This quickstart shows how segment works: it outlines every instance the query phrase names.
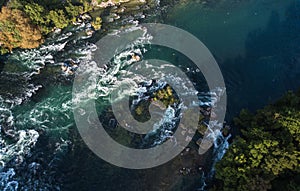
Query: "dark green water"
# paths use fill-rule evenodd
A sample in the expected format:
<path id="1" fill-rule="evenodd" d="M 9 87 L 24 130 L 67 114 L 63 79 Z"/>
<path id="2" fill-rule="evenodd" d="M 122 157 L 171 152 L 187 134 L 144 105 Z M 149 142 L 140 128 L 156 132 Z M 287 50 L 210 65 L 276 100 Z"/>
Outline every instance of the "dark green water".
<path id="1" fill-rule="evenodd" d="M 2 98 L 15 101 L 26 100 L 20 105 L 11 107 L 10 103 L 0 100 L 1 116 L 0 121 L 3 128 L 13 128 L 17 132 L 32 130 L 40 133 L 38 141 L 34 141 L 34 136 L 28 135 L 31 139 L 18 142 L 9 139 L 7 145 L 1 145 L 2 148 L 8 148 L 14 152 L 11 156 L 1 150 L 1 161 L 7 162 L 6 166 L 1 172 L 1 181 L 6 184 L 7 190 L 14 190 L 16 184 L 12 181 L 19 182 L 18 189 L 55 190 L 122 190 L 196 190 L 202 186 L 201 177 L 203 172 L 198 169 L 201 165 L 210 164 L 212 159 L 210 155 L 205 157 L 198 157 L 195 144 L 191 144 L 191 152 L 186 152 L 164 165 L 152 169 L 142 170 L 129 170 L 113 166 L 100 159 L 87 148 L 78 134 L 71 109 L 71 100 L 72 82 L 71 78 L 61 75 L 59 63 L 64 62 L 70 58 L 84 63 L 87 59 L 84 55 L 94 50 L 86 40 L 75 40 L 81 35 L 71 30 L 73 34 L 61 50 L 55 50 L 55 45 L 63 44 L 67 35 L 61 35 L 62 39 L 54 37 L 48 44 L 49 50 L 40 50 L 36 52 L 14 53 L 15 58 L 9 58 L 2 70 L 0 86 Z M 243 108 L 254 110 L 274 101 L 288 90 L 295 90 L 300 87 L 300 2 L 294 0 L 282 1 L 268 0 L 260 1 L 248 0 L 237 2 L 228 0 L 221 3 L 211 3 L 205 6 L 200 2 L 182 3 L 170 9 L 164 16 L 164 22 L 186 30 L 200 39 L 209 49 L 215 57 L 222 71 L 226 84 L 228 102 L 227 117 L 229 121 Z M 179 170 L 185 168 L 197 169 L 187 175 L 182 175 Z M 41 74 L 28 76 L 29 73 L 41 67 Z M 17 175 L 8 176 L 9 168 L 13 168 Z M 45 59 L 46 67 L 42 67 L 37 61 Z M 32 97 L 29 91 L 37 87 L 35 92 Z M 30 140 L 37 143 L 34 147 L 30 146 Z M 1 131 L 1 141 L 6 139 Z M 10 144 L 17 147 L 5 147 Z M 24 55 L 32 55 L 29 59 Z M 25 153 L 18 153 L 21 149 Z M 30 179 L 29 183 L 23 180 Z M 6 187 L 2 185 L 1 189 Z"/>
<path id="2" fill-rule="evenodd" d="M 229 119 L 236 114 L 243 108 L 247 108 L 253 110 L 261 107 L 273 101 L 287 91 L 297 89 L 300 83 L 299 76 L 299 7 L 299 1 L 276 1 L 268 0 L 262 1 L 248 0 L 239 2 L 233 1 L 225 1 L 219 4 L 204 8 L 201 3 L 191 3 L 179 5 L 168 14 L 166 19 L 166 23 L 182 28 L 190 32 L 200 39 L 209 49 L 216 58 L 221 69 L 225 80 L 228 96 L 228 104 L 227 115 Z"/>

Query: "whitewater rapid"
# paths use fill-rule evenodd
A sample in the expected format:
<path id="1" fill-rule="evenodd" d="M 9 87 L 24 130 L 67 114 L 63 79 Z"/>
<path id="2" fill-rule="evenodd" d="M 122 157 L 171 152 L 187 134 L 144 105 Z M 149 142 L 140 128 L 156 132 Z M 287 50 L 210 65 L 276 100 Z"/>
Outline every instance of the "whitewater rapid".
<path id="1" fill-rule="evenodd" d="M 65 73 L 61 70 L 61 66 L 70 61 L 77 64 L 84 64 L 88 70 L 98 75 L 97 87 L 91 90 L 92 94 L 88 99 L 107 101 L 110 94 L 120 87 L 123 83 L 132 84 L 132 88 L 118 97 L 121 101 L 125 95 L 137 96 L 135 104 L 145 98 L 145 90 L 140 84 L 148 80 L 142 75 L 137 75 L 126 70 L 136 62 L 126 59 L 134 52 L 142 56 L 148 51 L 142 43 L 151 43 L 151 37 L 145 32 L 143 36 L 135 41 L 133 45 L 121 53 L 117 53 L 108 67 L 100 69 L 95 66 L 93 55 L 97 49 L 96 45 L 90 41 L 86 31 L 92 30 L 90 23 L 83 23 L 75 27 L 53 33 L 40 48 L 26 51 L 18 50 L 7 57 L 6 66 L 1 74 L 1 80 L 12 81 L 6 88 L 5 92 L 0 95 L 0 125 L 1 129 L 0 140 L 0 190 L 60 190 L 61 185 L 55 178 L 55 172 L 59 163 L 72 147 L 72 140 L 69 135 L 69 129 L 75 127 L 72 111 L 72 76 Z M 161 144 L 173 135 L 176 127 L 176 122 L 181 117 L 176 113 L 184 108 L 185 104 L 179 104 L 175 107 L 168 107 L 163 115 L 162 120 L 155 124 L 152 131 L 143 138 L 146 143 L 152 137 L 150 143 L 153 146 Z M 197 106 L 216 107 L 220 98 L 225 90 L 223 86 L 209 92 L 198 92 L 194 90 L 187 90 L 187 93 L 197 94 L 199 98 L 199 103 L 189 103 Z M 221 132 L 222 126 L 218 121 L 213 121 L 206 126 L 210 129 L 207 136 L 211 137 L 215 144 L 215 148 L 218 153 L 222 153 L 224 149 L 216 141 L 221 138 L 225 142 Z M 155 91 L 166 85 L 164 78 L 177 82 L 178 88 L 186 88 L 184 83 L 180 83 L 179 77 L 173 74 L 156 73 L 157 83 L 160 84 L 151 91 Z M 39 139 L 45 136 L 49 139 L 49 151 L 42 151 L 37 146 Z M 49 74 L 42 73 L 50 67 L 60 83 L 51 79 L 46 88 L 40 80 L 48 81 Z M 154 66 L 149 66 L 148 70 L 159 69 Z M 80 95 L 73 100 L 87 98 Z M 44 91 L 43 96 L 37 99 L 39 93 Z M 128 30 L 136 30 L 138 26 L 133 26 Z M 171 65 L 166 65 L 162 67 L 173 69 Z M 37 77 L 44 75 L 45 79 Z M 45 158 L 42 162 L 40 155 Z M 116 36 L 119 31 L 115 31 Z M 69 85 L 61 85 L 64 83 Z M 44 149 L 48 149 L 45 145 Z"/>

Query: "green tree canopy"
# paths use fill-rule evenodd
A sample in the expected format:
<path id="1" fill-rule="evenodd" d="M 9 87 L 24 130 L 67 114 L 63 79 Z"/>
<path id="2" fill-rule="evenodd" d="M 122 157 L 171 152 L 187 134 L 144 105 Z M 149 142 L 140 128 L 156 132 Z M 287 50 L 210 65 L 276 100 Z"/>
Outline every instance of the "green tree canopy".
<path id="1" fill-rule="evenodd" d="M 31 3 L 33 4 L 29 4 L 25 5 L 24 10 L 25 12 L 33 22 L 33 23 L 38 24 L 47 24 L 48 22 L 48 20 L 44 17 L 45 13 L 45 11 L 44 7 L 35 3 Z"/>
<path id="2" fill-rule="evenodd" d="M 300 190 L 299 179 L 300 167 L 299 163 L 300 159 L 300 151 L 299 147 L 300 143 L 300 93 L 296 94 L 290 92 L 276 103 L 260 110 L 254 115 L 244 110 L 235 121 L 236 126 L 241 129 L 241 135 L 235 139 L 222 160 L 216 166 L 216 178 L 222 181 L 222 190 L 251 190 L 255 191 L 272 189 L 273 190 L 284 190 L 288 189 L 297 191 Z"/>
<path id="3" fill-rule="evenodd" d="M 54 27 L 62 29 L 70 25 L 76 21 L 76 17 L 93 9 L 92 2 L 91 0 L 68 0 L 64 1 L 60 0 L 10 0 L 0 15 L 1 18 L 0 23 L 0 54 L 8 52 L 15 48 L 36 48 L 39 44 L 43 42 L 43 37 L 52 31 Z M 92 24 L 96 30 L 100 29 L 102 20 L 98 17 L 93 19 Z M 4 2 L 0 0 L 0 4 Z M 20 18 L 19 21 L 15 18 Z M 7 15 L 11 13 L 11 16 Z"/>
<path id="4" fill-rule="evenodd" d="M 66 28 L 64 27 L 68 26 L 69 22 L 65 15 L 64 11 L 62 10 L 51 10 L 47 16 L 48 19 L 53 23 L 55 27 L 60 28 Z"/>

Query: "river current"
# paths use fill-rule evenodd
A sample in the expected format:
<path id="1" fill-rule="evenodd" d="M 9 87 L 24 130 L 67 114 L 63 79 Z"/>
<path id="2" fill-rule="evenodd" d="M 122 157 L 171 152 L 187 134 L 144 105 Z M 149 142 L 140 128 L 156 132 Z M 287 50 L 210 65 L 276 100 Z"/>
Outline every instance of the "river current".
<path id="1" fill-rule="evenodd" d="M 0 145 L 0 190 L 158 190 L 158 188 L 172 190 L 202 190 L 205 186 L 204 182 L 213 172 L 213 164 L 222 157 L 228 144 L 220 131 L 211 131 L 215 141 L 214 147 L 208 155 L 200 157 L 196 151 L 185 151 L 179 156 L 163 166 L 145 170 L 130 170 L 116 167 L 100 159 L 86 147 L 76 129 L 72 111 L 72 90 L 73 74 L 61 70 L 64 65 L 73 66 L 76 70 L 76 65 L 93 63 L 93 53 L 97 50 L 95 38 L 87 35 L 87 31 L 94 31 L 87 21 L 75 26 L 52 34 L 40 48 L 31 50 L 16 50 L 11 54 L 0 59 L 4 64 L 1 69 L 0 84 L 0 124 L 1 128 Z M 229 122 L 243 107 L 253 110 L 273 101 L 288 90 L 296 90 L 300 85 L 300 55 L 299 45 L 300 41 L 300 2 L 295 0 L 278 2 L 273 0 L 236 2 L 227 0 L 220 3 L 204 3 L 197 1 L 181 2 L 161 14 L 158 20 L 181 28 L 191 33 L 203 41 L 215 57 L 225 78 L 228 101 L 227 118 Z M 190 62 L 183 56 L 175 56 L 173 51 L 139 46 L 140 40 L 135 47 L 115 56 L 109 70 L 105 74 L 105 78 L 119 82 L 131 80 L 131 78 L 118 76 L 131 64 L 126 58 L 134 52 L 139 54 L 144 58 L 160 57 L 184 68 Z M 95 98 L 100 120 L 107 124 L 107 130 L 122 143 L 131 144 L 135 137 L 117 135 L 125 133 L 117 129 L 109 105 L 105 97 L 115 88 L 111 83 L 100 82 Z M 198 83 L 197 93 L 202 107 L 214 107 L 223 94 L 225 87 L 208 92 L 200 72 L 192 69 L 185 72 Z M 159 145 L 171 136 L 175 127 L 171 125 L 157 132 L 150 141 L 151 146 Z M 140 14 L 138 16 L 121 20 L 127 24 L 129 29 L 138 27 L 137 23 L 145 16 Z M 145 80 L 139 75 L 133 85 L 133 93 L 143 90 L 139 84 Z M 175 113 L 180 110 L 180 106 L 168 109 Z M 189 149 L 197 150 L 196 139 Z M 169 120 L 176 119 L 177 115 L 167 115 Z M 156 88 L 162 87 L 165 82 L 161 80 Z M 150 135 L 141 139 L 143 143 L 147 142 Z M 143 36 L 142 41 L 149 41 L 149 36 Z M 185 169 L 190 169 L 191 173 L 185 173 Z M 177 76 L 170 76 L 175 81 Z M 215 125 L 220 125 L 216 120 Z M 139 144 L 139 138 L 135 144 Z M 99 34 L 93 36 L 104 36 Z"/>

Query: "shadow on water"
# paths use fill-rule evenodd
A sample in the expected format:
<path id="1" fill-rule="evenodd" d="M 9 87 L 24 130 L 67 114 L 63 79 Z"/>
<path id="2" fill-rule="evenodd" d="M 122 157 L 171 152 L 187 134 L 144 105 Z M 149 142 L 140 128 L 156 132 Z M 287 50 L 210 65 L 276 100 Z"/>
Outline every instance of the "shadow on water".
<path id="1" fill-rule="evenodd" d="M 228 59 L 220 64 L 222 69 L 226 84 L 228 93 L 228 101 L 227 118 L 232 119 L 243 107 L 252 110 L 260 108 L 269 103 L 271 103 L 278 98 L 285 92 L 289 90 L 295 90 L 299 88 L 300 84 L 299 76 L 300 76 L 300 28 L 300 3 L 293 2 L 285 12 L 285 19 L 281 21 L 278 12 L 274 11 L 271 12 L 267 26 L 263 29 L 258 29 L 250 31 L 245 42 L 245 56 L 238 56 L 233 59 Z"/>
<path id="2" fill-rule="evenodd" d="M 286 11 L 284 20 L 280 20 L 280 14 L 275 10 L 270 13 L 268 21 L 264 28 L 249 31 L 245 43 L 245 53 L 241 54 L 237 53 L 235 58 L 217 58 L 223 73 L 227 87 L 228 95 L 228 108 L 227 118 L 230 119 L 238 114 L 241 108 L 246 108 L 253 110 L 259 108 L 273 101 L 288 90 L 299 88 L 300 82 L 298 78 L 300 74 L 300 3 L 292 3 Z M 131 170 L 119 168 L 106 163 L 93 154 L 83 143 L 79 144 L 84 148 L 74 148 L 74 153 L 69 155 L 61 169 L 65 175 L 63 190 L 157 190 L 157 186 L 164 185 L 167 190 L 190 190 L 194 190 L 199 186 L 193 183 L 200 180 L 199 173 L 176 180 L 168 177 L 174 177 L 173 174 L 178 174 L 178 169 L 174 167 L 176 163 L 174 160 L 157 168 L 145 170 Z M 179 186 L 190 184 L 186 182 L 187 180 L 193 184 L 191 187 L 185 189 Z M 176 188 L 174 184 L 180 185 Z"/>

